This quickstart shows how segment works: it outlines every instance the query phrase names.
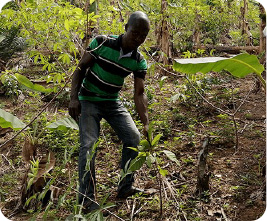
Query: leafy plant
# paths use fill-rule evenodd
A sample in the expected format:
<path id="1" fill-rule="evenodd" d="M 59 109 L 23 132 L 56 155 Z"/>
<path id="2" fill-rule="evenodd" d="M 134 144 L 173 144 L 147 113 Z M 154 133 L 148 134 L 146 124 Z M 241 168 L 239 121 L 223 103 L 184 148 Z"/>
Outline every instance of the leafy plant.
<path id="1" fill-rule="evenodd" d="M 25 175 L 23 180 L 23 185 L 20 202 L 20 206 L 30 211 L 36 210 L 38 205 L 47 203 L 50 197 L 51 193 L 52 184 L 55 180 L 55 178 L 52 178 L 49 173 L 55 166 L 55 154 L 49 151 L 43 155 L 39 156 L 37 154 L 37 148 L 38 140 L 46 128 L 53 130 L 61 130 L 65 131 L 70 128 L 73 129 L 77 129 L 77 123 L 73 120 L 69 118 L 66 118 L 53 123 L 52 123 L 45 127 L 39 132 L 37 130 L 38 123 L 33 125 L 32 124 L 33 128 L 28 128 L 33 130 L 32 135 L 29 129 L 26 133 L 24 145 L 22 149 L 22 157 L 27 164 L 28 162 L 28 171 Z M 1 109 L 0 110 L 0 127 L 6 128 L 10 127 L 16 130 L 24 128 L 26 125 L 19 119 L 13 115 Z M 65 151 L 65 165 L 69 160 L 68 154 Z M 74 152 L 70 151 L 70 155 Z M 51 203 L 48 205 L 51 206 Z"/>
<path id="2" fill-rule="evenodd" d="M 11 98 L 18 97 L 22 92 L 21 88 L 18 82 L 15 77 L 11 72 L 10 70 L 6 70 L 5 72 L 1 72 L 4 73 L 0 76 L 0 80 L 2 83 L 1 89 L 3 90 L 5 95 L 11 97 Z"/>
<path id="3" fill-rule="evenodd" d="M 15 27 L 12 27 L 9 29 L 0 28 L 0 57 L 1 59 L 6 61 L 11 58 L 14 53 L 22 51 L 27 47 L 26 41 L 22 37 L 18 37 L 19 29 Z"/>
<path id="4" fill-rule="evenodd" d="M 47 126 L 47 128 L 52 129 L 52 130 L 55 129 L 65 131 L 69 129 L 72 129 L 79 130 L 78 124 L 77 123 L 74 119 L 70 117 L 67 117 L 52 123 Z"/>
<path id="5" fill-rule="evenodd" d="M 82 39 L 85 37 L 85 28 L 86 22 L 91 22 L 91 27 L 99 16 L 92 13 L 88 14 L 80 8 L 75 7 L 68 2 L 64 1 L 58 1 L 56 4 L 54 1 L 42 0 L 37 2 L 33 1 L 27 1 L 21 2 L 19 10 L 15 11 L 11 9 L 6 9 L 1 12 L 0 17 L 3 21 L 3 28 L 9 29 L 12 27 L 19 27 L 18 34 L 27 40 L 28 50 L 28 55 L 36 65 L 41 65 L 43 71 L 47 71 L 47 82 L 53 80 L 54 86 L 54 92 L 58 87 L 62 87 L 62 83 L 69 72 L 73 72 L 78 62 L 78 57 L 83 51 Z M 41 88 L 40 86 L 31 83 L 17 74 L 17 78 L 27 87 L 31 89 L 36 89 L 43 92 L 48 92 L 48 89 Z"/>
<path id="6" fill-rule="evenodd" d="M 26 124 L 24 123 L 18 118 L 12 114 L 9 113 L 2 109 L 0 109 L 0 127 L 4 128 L 8 128 L 9 127 L 15 130 L 18 130 L 26 126 Z"/>
<path id="7" fill-rule="evenodd" d="M 169 76 L 162 76 L 159 82 L 159 84 L 160 90 L 162 88 L 164 83 L 168 77 Z"/>
<path id="8" fill-rule="evenodd" d="M 145 140 L 140 141 L 140 146 L 137 148 L 129 147 L 129 148 L 138 152 L 138 156 L 134 159 L 132 161 L 128 161 L 125 167 L 124 171 L 122 171 L 121 179 L 122 179 L 128 174 L 130 174 L 135 171 L 140 169 L 143 165 L 145 162 L 150 169 L 153 165 L 157 174 L 158 181 L 160 186 L 160 213 L 162 216 L 162 206 L 161 187 L 162 179 L 161 181 L 161 176 L 166 176 L 168 173 L 168 171 L 160 167 L 160 157 L 162 153 L 170 160 L 174 162 L 178 165 L 180 165 L 180 164 L 176 157 L 174 153 L 168 150 L 158 150 L 158 143 L 160 139 L 162 136 L 162 134 L 158 134 L 154 137 L 153 138 L 152 129 L 152 124 L 154 123 L 151 123 L 149 128 L 148 135 L 148 139 L 143 139 Z"/>
<path id="9" fill-rule="evenodd" d="M 182 57 L 187 58 L 192 58 L 196 57 L 196 53 L 191 53 L 188 49 L 185 53 L 184 51 Z"/>

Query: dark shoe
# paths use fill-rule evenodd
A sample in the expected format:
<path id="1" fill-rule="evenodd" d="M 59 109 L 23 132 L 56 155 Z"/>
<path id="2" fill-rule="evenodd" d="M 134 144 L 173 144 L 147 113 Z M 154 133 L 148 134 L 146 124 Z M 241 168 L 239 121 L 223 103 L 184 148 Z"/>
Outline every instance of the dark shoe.
<path id="1" fill-rule="evenodd" d="M 82 211 L 83 211 L 84 214 L 87 214 L 95 211 L 99 209 L 100 209 L 100 207 L 97 203 L 93 202 L 89 202 L 91 203 L 88 203 L 84 206 Z M 106 217 L 110 214 L 107 210 L 102 210 L 103 216 Z"/>
<path id="2" fill-rule="evenodd" d="M 118 191 L 117 198 L 121 199 L 125 199 L 130 196 L 132 196 L 138 193 L 144 193 L 144 190 L 134 187 L 130 187 L 132 188 L 123 189 L 122 187 L 122 189 Z"/>
<path id="3" fill-rule="evenodd" d="M 97 203 L 93 202 L 90 202 L 86 204 L 83 206 L 82 212 L 85 214 L 91 213 L 92 212 L 100 208 L 100 207 Z"/>

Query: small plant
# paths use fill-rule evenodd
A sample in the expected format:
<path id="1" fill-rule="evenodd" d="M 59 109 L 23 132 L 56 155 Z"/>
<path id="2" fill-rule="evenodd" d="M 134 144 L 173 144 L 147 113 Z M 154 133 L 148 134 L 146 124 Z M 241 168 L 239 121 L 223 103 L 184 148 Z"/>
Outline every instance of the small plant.
<path id="1" fill-rule="evenodd" d="M 153 138 L 152 131 L 152 124 L 154 123 L 151 123 L 149 128 L 148 135 L 148 139 L 145 139 L 140 142 L 140 146 L 137 148 L 129 147 L 129 148 L 138 152 L 138 156 L 134 159 L 132 161 L 128 161 L 121 175 L 121 181 L 126 175 L 130 174 L 135 171 L 140 169 L 143 165 L 145 162 L 150 169 L 153 165 L 155 171 L 157 175 L 157 179 L 159 184 L 160 194 L 160 214 L 162 217 L 162 189 L 161 184 L 162 186 L 162 181 L 161 176 L 166 176 L 168 173 L 168 171 L 164 169 L 160 166 L 161 159 L 161 155 L 163 152 L 165 156 L 166 155 L 168 159 L 174 162 L 178 165 L 180 165 L 180 163 L 177 159 L 174 153 L 168 150 L 159 150 L 158 145 L 159 140 L 162 136 L 162 134 L 158 134 L 154 137 Z"/>
<path id="2" fill-rule="evenodd" d="M 192 58 L 196 57 L 196 53 L 191 53 L 191 52 L 187 50 L 185 53 L 184 51 L 182 57 L 187 58 Z"/>
<path id="3" fill-rule="evenodd" d="M 13 98 L 18 97 L 22 92 L 22 91 L 18 82 L 15 77 L 11 74 L 9 70 L 6 70 L 6 72 L 0 76 L 0 80 L 2 83 L 1 89 L 3 90 L 6 96 Z"/>
<path id="4" fill-rule="evenodd" d="M 219 122 L 222 126 L 222 128 L 216 133 L 220 136 L 223 137 L 229 141 L 232 141 L 234 136 L 234 128 L 232 120 L 230 120 L 230 117 L 226 114 L 220 114 L 216 116 L 220 119 L 220 122 Z"/>
<path id="5" fill-rule="evenodd" d="M 203 49 L 198 49 L 196 53 L 200 56 L 202 57 L 205 52 L 205 50 Z"/>
<path id="6" fill-rule="evenodd" d="M 162 76 L 159 82 L 159 86 L 161 90 L 165 81 L 168 77 L 169 76 Z"/>

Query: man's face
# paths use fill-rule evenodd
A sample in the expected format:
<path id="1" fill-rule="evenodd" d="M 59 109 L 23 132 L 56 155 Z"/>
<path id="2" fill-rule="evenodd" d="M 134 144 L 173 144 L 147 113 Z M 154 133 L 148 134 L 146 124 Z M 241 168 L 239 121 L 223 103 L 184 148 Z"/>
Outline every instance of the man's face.
<path id="1" fill-rule="evenodd" d="M 138 22 L 132 25 L 127 27 L 126 34 L 127 38 L 126 36 L 127 42 L 126 40 L 127 45 L 127 49 L 128 48 L 131 50 L 136 50 L 145 40 L 148 34 L 149 30 L 149 25 L 141 22 L 141 21 Z"/>

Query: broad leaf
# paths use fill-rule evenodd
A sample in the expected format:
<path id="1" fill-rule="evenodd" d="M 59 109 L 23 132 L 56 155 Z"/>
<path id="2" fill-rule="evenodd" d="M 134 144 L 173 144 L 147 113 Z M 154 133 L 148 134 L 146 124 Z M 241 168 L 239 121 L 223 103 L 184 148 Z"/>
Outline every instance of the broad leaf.
<path id="1" fill-rule="evenodd" d="M 260 63 L 258 59 L 255 55 L 252 55 L 245 53 L 230 58 L 212 57 L 201 58 L 183 59 L 176 59 L 173 68 L 176 71 L 188 74 L 194 74 L 198 72 L 205 73 L 212 71 L 218 72 L 224 70 L 229 71 L 233 76 L 238 77 L 244 77 L 251 73 L 257 74 L 261 81 L 264 87 L 266 87 L 265 80 L 261 77 L 261 73 L 264 71 L 264 67 Z"/>
<path id="2" fill-rule="evenodd" d="M 149 168 L 151 168 L 152 164 L 156 161 L 156 158 L 150 154 L 147 158 L 146 163 Z"/>
<path id="3" fill-rule="evenodd" d="M 260 74 L 264 71 L 264 67 L 259 63 L 259 61 L 255 55 L 250 55 L 245 53 L 235 56 L 231 58 L 211 57 L 200 58 L 184 59 L 177 59 L 173 66 L 174 70 L 184 73 L 190 74 L 194 74 L 198 72 L 205 73 L 212 71 L 216 71 L 217 72 L 223 70 L 227 70 L 232 74 L 237 77 L 244 77 L 251 73 L 255 73 Z"/>
<path id="4" fill-rule="evenodd" d="M 47 128 L 52 129 L 56 129 L 65 131 L 69 129 L 72 129 L 79 130 L 79 129 L 78 125 L 74 119 L 70 117 L 65 117 L 67 118 L 62 119 L 48 125 Z"/>
<path id="5" fill-rule="evenodd" d="M 18 82 L 29 89 L 40 92 L 47 93 L 51 92 L 52 90 L 53 89 L 43 87 L 42 85 L 32 83 L 28 78 L 20 74 L 16 73 L 15 76 Z"/>
<path id="6" fill-rule="evenodd" d="M 129 170 L 132 172 L 140 169 L 145 162 L 146 160 L 146 156 L 142 156 L 138 157 L 132 160 L 130 164 Z"/>
<path id="7" fill-rule="evenodd" d="M 141 142 L 140 140 L 140 145 L 144 147 L 143 149 L 139 149 L 143 151 L 149 150 L 151 146 L 149 142 L 146 140 L 142 140 Z"/>
<path id="8" fill-rule="evenodd" d="M 9 127 L 15 130 L 18 130 L 23 128 L 27 125 L 25 124 L 19 119 L 15 116 L 7 112 L 2 109 L 0 109 L 0 127 L 5 128 L 9 128 Z"/>
<path id="9" fill-rule="evenodd" d="M 180 164 L 175 155 L 173 152 L 166 150 L 161 151 L 172 161 L 176 162 L 178 166 L 179 164 L 180 166 Z"/>
<path id="10" fill-rule="evenodd" d="M 162 134 L 158 134 L 153 140 L 151 144 L 152 146 L 153 147 L 158 144 L 159 141 L 162 136 Z"/>

